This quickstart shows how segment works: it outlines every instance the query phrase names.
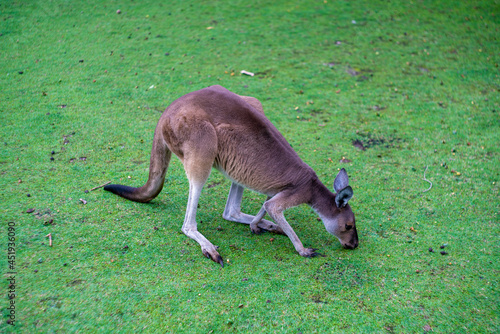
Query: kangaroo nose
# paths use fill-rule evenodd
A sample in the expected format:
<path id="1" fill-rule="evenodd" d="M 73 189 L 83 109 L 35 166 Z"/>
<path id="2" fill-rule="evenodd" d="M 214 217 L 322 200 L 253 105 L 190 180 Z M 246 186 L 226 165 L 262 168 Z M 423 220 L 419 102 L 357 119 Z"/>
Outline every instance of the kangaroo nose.
<path id="1" fill-rule="evenodd" d="M 354 232 L 349 242 L 344 245 L 345 248 L 350 249 L 355 249 L 358 245 L 358 237 L 357 230 L 355 229 L 352 231 Z"/>
<path id="2" fill-rule="evenodd" d="M 357 238 L 355 239 L 350 241 L 350 242 L 343 244 L 343 247 L 347 249 L 353 249 L 357 248 L 358 244 L 358 240 Z"/>
<path id="3" fill-rule="evenodd" d="M 346 249 L 355 249 L 358 245 L 357 241 L 356 243 L 352 244 L 347 244 L 347 243 L 342 246 Z"/>

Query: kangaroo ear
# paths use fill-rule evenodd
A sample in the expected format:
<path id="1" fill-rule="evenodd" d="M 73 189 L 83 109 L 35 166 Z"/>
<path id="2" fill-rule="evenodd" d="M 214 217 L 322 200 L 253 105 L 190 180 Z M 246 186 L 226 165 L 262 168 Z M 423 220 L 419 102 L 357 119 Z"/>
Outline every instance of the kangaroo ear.
<path id="1" fill-rule="evenodd" d="M 338 208 L 343 208 L 353 196 L 353 191 L 351 187 L 349 186 L 347 186 L 347 187 L 343 189 L 336 194 L 335 201 Z"/>
<path id="2" fill-rule="evenodd" d="M 349 181 L 348 176 L 346 171 L 343 167 L 339 172 L 334 181 L 334 189 L 336 193 L 335 201 L 338 208 L 344 207 L 353 196 L 353 192 L 352 188 L 348 185 Z"/>
<path id="3" fill-rule="evenodd" d="M 348 176 L 346 171 L 343 167 L 339 172 L 334 181 L 334 188 L 335 192 L 339 193 L 342 190 L 348 186 Z"/>

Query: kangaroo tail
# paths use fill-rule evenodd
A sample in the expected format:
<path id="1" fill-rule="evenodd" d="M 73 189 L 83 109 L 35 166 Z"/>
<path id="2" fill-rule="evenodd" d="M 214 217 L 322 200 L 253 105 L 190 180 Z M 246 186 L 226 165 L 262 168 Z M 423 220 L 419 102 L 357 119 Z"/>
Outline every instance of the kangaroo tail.
<path id="1" fill-rule="evenodd" d="M 127 199 L 138 202 L 148 202 L 155 198 L 162 190 L 164 183 L 165 176 L 171 157 L 171 152 L 168 148 L 162 136 L 160 129 L 156 129 L 154 137 L 152 151 L 150 161 L 149 178 L 145 185 L 138 188 L 116 184 L 111 184 L 104 187 L 104 189 Z"/>

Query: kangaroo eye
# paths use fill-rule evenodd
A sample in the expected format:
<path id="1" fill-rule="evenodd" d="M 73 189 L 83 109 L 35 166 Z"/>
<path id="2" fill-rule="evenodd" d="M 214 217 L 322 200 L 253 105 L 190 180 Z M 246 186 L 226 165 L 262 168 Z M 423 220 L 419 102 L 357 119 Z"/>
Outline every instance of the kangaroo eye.
<path id="1" fill-rule="evenodd" d="M 345 228 L 347 230 L 353 229 L 351 228 L 354 226 L 350 225 L 347 225 L 346 223 Z"/>

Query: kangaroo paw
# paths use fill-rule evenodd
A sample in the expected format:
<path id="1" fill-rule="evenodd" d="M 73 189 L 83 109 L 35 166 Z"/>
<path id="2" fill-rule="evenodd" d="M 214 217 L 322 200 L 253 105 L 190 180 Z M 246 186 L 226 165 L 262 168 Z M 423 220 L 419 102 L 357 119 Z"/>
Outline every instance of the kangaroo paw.
<path id="1" fill-rule="evenodd" d="M 312 257 L 321 256 L 321 254 L 314 251 L 318 250 L 317 249 L 311 248 L 307 248 L 300 252 L 299 253 L 300 255 L 304 257 Z"/>
<path id="2" fill-rule="evenodd" d="M 206 249 L 202 249 L 203 255 L 215 262 L 219 264 L 223 267 L 224 267 L 224 263 L 222 258 L 220 254 L 215 250 L 216 249 L 219 247 L 215 246 L 214 245 L 214 249 L 211 249 L 210 250 Z"/>
<path id="3" fill-rule="evenodd" d="M 263 232 L 263 230 L 259 227 L 256 225 L 255 226 L 251 225 L 250 225 L 251 232 L 254 234 L 262 234 Z"/>

